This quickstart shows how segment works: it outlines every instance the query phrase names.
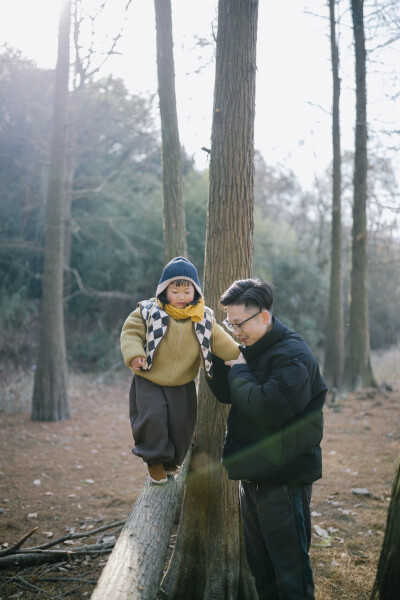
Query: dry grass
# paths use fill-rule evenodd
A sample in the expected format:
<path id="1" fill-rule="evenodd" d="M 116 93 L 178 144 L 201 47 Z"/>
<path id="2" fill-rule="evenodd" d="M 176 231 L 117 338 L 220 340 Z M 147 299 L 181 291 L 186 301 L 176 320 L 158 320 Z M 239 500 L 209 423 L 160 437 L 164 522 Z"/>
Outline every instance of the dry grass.
<path id="1" fill-rule="evenodd" d="M 314 512 L 313 524 L 321 527 L 331 535 L 325 547 L 321 537 L 314 535 L 311 553 L 316 583 L 316 600 L 362 600 L 370 598 L 385 529 L 387 513 L 400 446 L 399 417 L 400 400 L 396 368 L 398 353 L 391 352 L 374 358 L 374 369 L 379 382 L 383 379 L 394 386 L 393 392 L 370 390 L 341 397 L 338 403 L 325 409 L 325 434 L 323 442 L 324 462 L 324 478 L 315 484 L 312 508 Z M 357 495 L 351 491 L 357 488 L 367 488 L 369 495 Z"/>
<path id="2" fill-rule="evenodd" d="M 30 407 L 34 378 L 34 371 L 25 371 L 21 369 L 9 371 L 5 369 L 0 369 L 0 413 L 11 414 L 16 414 L 30 411 Z"/>

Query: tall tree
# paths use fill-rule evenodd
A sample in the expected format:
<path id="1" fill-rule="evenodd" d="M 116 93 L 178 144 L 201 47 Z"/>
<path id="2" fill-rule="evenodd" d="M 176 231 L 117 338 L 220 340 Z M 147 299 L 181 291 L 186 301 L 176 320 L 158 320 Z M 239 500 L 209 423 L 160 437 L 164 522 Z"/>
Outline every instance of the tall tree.
<path id="1" fill-rule="evenodd" d="M 58 56 L 55 74 L 53 121 L 50 150 L 51 154 L 47 203 L 46 241 L 44 270 L 42 284 L 41 326 L 38 361 L 34 385 L 31 416 L 32 420 L 53 421 L 70 418 L 67 385 L 67 369 L 63 303 L 64 225 L 65 171 L 66 139 L 68 104 L 69 59 L 69 43 L 71 20 L 71 0 L 65 0 L 60 13 L 58 45 Z"/>
<path id="2" fill-rule="evenodd" d="M 370 359 L 370 348 L 368 310 L 367 279 L 367 260 L 366 256 L 367 238 L 367 217 L 366 213 L 367 193 L 367 110 L 366 87 L 366 55 L 363 8 L 365 0 L 351 0 L 355 55 L 356 106 L 354 174 L 353 184 L 354 188 L 353 204 L 352 250 L 351 289 L 349 325 L 347 342 L 345 368 L 345 384 L 347 389 L 354 389 L 367 385 L 375 385 Z"/>
<path id="3" fill-rule="evenodd" d="M 392 600 L 396 598 L 400 598 L 400 569 L 399 571 L 400 560 L 400 461 L 397 465 L 397 470 L 393 485 L 391 500 L 389 507 L 383 544 L 378 564 L 377 574 L 371 598 L 373 600 Z"/>
<path id="4" fill-rule="evenodd" d="M 162 137 L 162 166 L 163 188 L 164 222 L 164 253 L 166 262 L 179 255 L 187 256 L 186 230 L 182 178 L 182 166 L 176 103 L 171 7 L 170 0 L 155 0 L 158 87 L 161 123 Z"/>
<path id="5" fill-rule="evenodd" d="M 249 277 L 252 271 L 253 236 L 254 128 L 258 2 L 253 0 L 219 0 L 216 69 L 211 147 L 209 199 L 207 223 L 204 290 L 207 303 L 214 308 L 217 320 L 223 316 L 217 305 L 220 295 L 235 279 Z M 192 599 L 229 600 L 255 598 L 255 587 L 244 556 L 239 508 L 237 482 L 228 481 L 220 462 L 227 416 L 227 409 L 218 404 L 208 390 L 204 377 L 200 377 L 199 412 L 193 457 L 187 483 L 175 549 L 168 570 L 161 587 L 165 597 L 175 600 Z"/>
<path id="6" fill-rule="evenodd" d="M 332 184 L 332 213 L 331 248 L 330 288 L 327 333 L 325 343 L 324 377 L 328 387 L 340 388 L 342 384 L 344 361 L 344 336 L 341 261 L 341 153 L 340 130 L 340 88 L 339 65 L 339 53 L 336 35 L 335 10 L 335 0 L 329 0 L 331 54 L 333 85 L 332 122 L 333 161 Z"/>

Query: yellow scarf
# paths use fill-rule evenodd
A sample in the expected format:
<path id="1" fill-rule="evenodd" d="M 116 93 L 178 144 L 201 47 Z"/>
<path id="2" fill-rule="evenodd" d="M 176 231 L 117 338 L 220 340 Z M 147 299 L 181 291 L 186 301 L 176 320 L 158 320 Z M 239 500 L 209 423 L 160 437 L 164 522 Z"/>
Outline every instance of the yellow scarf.
<path id="1" fill-rule="evenodd" d="M 164 308 L 162 303 L 158 301 L 159 305 L 168 315 L 177 320 L 192 318 L 190 319 L 195 322 L 200 322 L 204 317 L 204 309 L 205 303 L 203 298 L 200 298 L 198 302 L 194 305 L 190 304 L 184 308 L 180 308 L 174 307 L 170 304 L 165 304 Z"/>

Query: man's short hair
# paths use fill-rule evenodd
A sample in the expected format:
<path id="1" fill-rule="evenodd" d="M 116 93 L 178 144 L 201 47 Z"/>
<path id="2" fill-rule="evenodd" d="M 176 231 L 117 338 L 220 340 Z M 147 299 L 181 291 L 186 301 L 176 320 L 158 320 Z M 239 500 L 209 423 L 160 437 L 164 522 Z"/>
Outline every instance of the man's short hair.
<path id="1" fill-rule="evenodd" d="M 243 305 L 247 308 L 257 308 L 264 309 L 268 311 L 272 311 L 274 299 L 274 287 L 272 283 L 258 278 L 253 279 L 236 280 L 222 295 L 220 299 L 220 304 L 224 307 L 231 305 Z"/>

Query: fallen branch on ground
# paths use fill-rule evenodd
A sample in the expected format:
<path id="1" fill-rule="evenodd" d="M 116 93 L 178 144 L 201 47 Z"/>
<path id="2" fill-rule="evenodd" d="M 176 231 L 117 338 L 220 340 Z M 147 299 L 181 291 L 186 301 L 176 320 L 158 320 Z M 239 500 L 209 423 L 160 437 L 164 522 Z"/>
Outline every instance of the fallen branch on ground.
<path id="1" fill-rule="evenodd" d="M 39 565 L 47 562 L 52 563 L 66 560 L 70 562 L 73 558 L 88 555 L 97 555 L 111 552 L 114 546 L 114 542 L 109 543 L 96 544 L 78 547 L 66 550 L 61 549 L 47 550 L 47 551 L 31 549 L 30 551 L 21 552 L 0 558 L 0 569 L 18 566 Z"/>
<path id="2" fill-rule="evenodd" d="M 47 597 L 50 598 L 64 598 L 71 595 L 75 598 L 82 598 L 86 595 L 81 591 L 85 588 L 92 587 L 97 583 L 97 577 L 86 577 L 96 572 L 98 567 L 90 567 L 88 571 L 74 570 L 82 561 L 78 561 L 77 565 L 71 565 L 65 561 L 61 561 L 51 565 L 32 566 L 22 570 L 10 577 L 5 577 L 0 586 L 0 598 L 7 598 L 18 597 L 25 591 L 31 590 L 36 592 L 35 598 L 37 597 L 43 600 Z M 55 575 L 54 570 L 64 571 L 65 574 Z M 52 584 L 51 586 L 46 588 L 48 583 Z M 55 591 L 54 583 L 57 587 L 57 591 Z"/>
<path id="3" fill-rule="evenodd" d="M 16 576 L 16 581 L 22 583 L 25 588 L 30 589 L 36 592 L 40 592 L 40 593 L 50 597 L 53 598 L 60 599 L 63 597 L 58 595 L 56 595 L 40 588 L 37 586 L 30 583 L 20 576 Z"/>
<path id="4" fill-rule="evenodd" d="M 0 568 L 6 568 L 10 566 L 40 564 L 47 562 L 56 562 L 59 560 L 70 560 L 72 556 L 79 556 L 83 554 L 92 555 L 111 551 L 115 544 L 114 542 L 99 543 L 72 548 L 67 550 L 61 549 L 47 550 L 50 548 L 68 540 L 72 540 L 90 536 L 110 529 L 122 526 L 126 522 L 123 520 L 107 524 L 101 527 L 77 534 L 68 534 L 45 544 L 29 548 L 21 549 L 22 543 L 37 530 L 37 527 L 25 535 L 14 545 L 0 552 Z"/>
<path id="5" fill-rule="evenodd" d="M 66 582 L 94 584 L 98 583 L 97 582 L 97 580 L 82 579 L 83 578 L 75 577 L 59 577 L 53 576 L 55 577 L 38 577 L 36 580 L 39 582 Z"/>
<path id="6" fill-rule="evenodd" d="M 13 553 L 14 551 L 19 549 L 22 545 L 26 539 L 28 539 L 31 535 L 37 531 L 38 527 L 35 527 L 35 528 L 23 536 L 23 537 L 10 547 L 0 551 L 0 557 L 5 556 L 6 556 Z"/>
<path id="7" fill-rule="evenodd" d="M 26 549 L 25 552 L 29 552 L 37 550 L 41 550 L 49 548 L 68 540 L 72 540 L 90 536 L 106 530 L 124 525 L 125 520 L 115 522 L 111 523 L 98 528 L 76 534 L 66 534 L 66 535 L 46 543 L 42 545 Z"/>

